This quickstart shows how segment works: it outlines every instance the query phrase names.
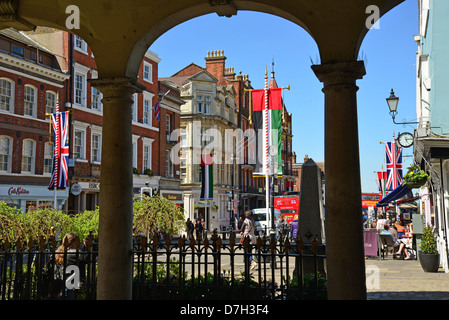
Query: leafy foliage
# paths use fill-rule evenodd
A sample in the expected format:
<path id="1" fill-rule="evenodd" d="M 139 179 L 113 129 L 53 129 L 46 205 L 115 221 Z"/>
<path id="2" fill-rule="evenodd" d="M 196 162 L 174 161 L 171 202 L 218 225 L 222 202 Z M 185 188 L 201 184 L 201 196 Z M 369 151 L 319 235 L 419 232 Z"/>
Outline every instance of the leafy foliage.
<path id="1" fill-rule="evenodd" d="M 437 254 L 437 250 L 436 241 L 434 234 L 431 227 L 427 226 L 423 229 L 423 233 L 421 237 L 421 250 L 423 253 L 432 254 Z"/>
<path id="2" fill-rule="evenodd" d="M 80 239 L 85 239 L 91 234 L 94 238 L 98 238 L 99 220 L 99 209 L 98 207 L 94 210 L 81 212 L 71 217 L 71 221 L 70 230 L 65 230 L 67 231 L 62 234 L 66 234 L 68 232 L 74 232 L 79 235 Z"/>
<path id="3" fill-rule="evenodd" d="M 185 229 L 184 215 L 180 208 L 179 208 L 172 202 L 165 198 L 156 196 L 150 197 L 146 196 L 142 197 L 140 195 L 135 197 L 135 200 L 133 204 L 134 220 L 134 232 L 144 234 L 152 234 L 157 231 L 166 233 L 171 235 L 174 234 L 178 234 Z"/>
<path id="4" fill-rule="evenodd" d="M 61 211 L 45 208 L 23 214 L 20 209 L 10 207 L 4 202 L 0 202 L 0 237 L 6 239 L 7 237 L 10 242 L 14 242 L 20 239 L 25 240 L 34 239 L 38 239 L 42 236 L 47 238 L 54 233 L 57 235 L 69 229 L 71 224 L 70 217 Z"/>
<path id="5" fill-rule="evenodd" d="M 405 181 L 402 183 L 409 185 L 422 185 L 426 182 L 429 177 L 429 176 L 425 171 L 421 169 L 416 165 L 413 164 L 408 167 L 408 172 L 405 174 L 403 180 Z"/>
<path id="6" fill-rule="evenodd" d="M 78 234 L 81 239 L 85 239 L 91 234 L 94 238 L 98 237 L 99 223 L 99 207 L 91 211 L 86 211 L 71 215 L 67 214 L 62 211 L 46 208 L 28 212 L 25 214 L 18 208 L 8 206 L 6 202 L 0 201 L 0 239 L 8 239 L 9 242 L 15 242 L 20 239 L 23 240 L 38 239 L 42 236 L 47 238 L 53 235 L 59 238 L 69 232 L 74 232 Z M 157 196 L 140 198 L 140 196 L 135 199 L 133 206 L 134 216 L 134 233 L 151 234 L 157 231 L 169 234 L 178 234 L 185 229 L 184 215 L 182 211 L 173 203 L 167 199 Z"/>

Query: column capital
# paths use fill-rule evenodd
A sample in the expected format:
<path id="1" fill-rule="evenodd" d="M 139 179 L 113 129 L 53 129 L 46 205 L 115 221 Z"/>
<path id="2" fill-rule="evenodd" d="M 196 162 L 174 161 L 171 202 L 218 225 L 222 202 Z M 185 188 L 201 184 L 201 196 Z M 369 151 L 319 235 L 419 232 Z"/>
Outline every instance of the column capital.
<path id="1" fill-rule="evenodd" d="M 365 67 L 363 61 L 353 61 L 351 62 L 342 62 L 330 63 L 318 65 L 312 65 L 311 67 L 320 82 L 323 82 L 325 87 L 331 85 L 351 84 L 354 85 L 357 79 L 362 79 L 366 72 Z"/>
<path id="2" fill-rule="evenodd" d="M 122 99 L 126 94 L 141 93 L 145 88 L 145 86 L 129 78 L 125 77 L 118 77 L 116 78 L 112 78 L 90 79 L 88 80 L 90 84 L 99 90 L 103 95 L 103 99 Z"/>

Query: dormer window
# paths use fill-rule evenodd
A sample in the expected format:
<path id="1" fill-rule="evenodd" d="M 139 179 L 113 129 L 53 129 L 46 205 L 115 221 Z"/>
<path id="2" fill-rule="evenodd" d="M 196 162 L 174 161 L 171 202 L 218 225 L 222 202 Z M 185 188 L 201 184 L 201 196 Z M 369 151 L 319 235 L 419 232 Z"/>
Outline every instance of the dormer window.
<path id="1" fill-rule="evenodd" d="M 197 97 L 197 113 L 208 114 L 210 113 L 210 98 L 209 96 L 199 95 Z"/>

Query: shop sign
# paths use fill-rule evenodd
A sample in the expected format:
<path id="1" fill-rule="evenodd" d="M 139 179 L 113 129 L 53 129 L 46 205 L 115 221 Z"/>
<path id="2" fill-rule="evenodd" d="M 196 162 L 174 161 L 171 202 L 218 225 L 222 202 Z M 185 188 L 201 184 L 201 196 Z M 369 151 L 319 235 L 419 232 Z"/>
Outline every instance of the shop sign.
<path id="1" fill-rule="evenodd" d="M 78 183 L 74 183 L 73 185 L 72 183 L 71 189 L 71 193 L 76 196 L 80 194 L 82 190 L 82 188 L 80 184 Z"/>
<path id="2" fill-rule="evenodd" d="M 8 195 L 14 195 L 18 196 L 20 195 L 29 194 L 29 191 L 26 189 L 22 187 L 10 187 L 8 190 Z"/>
<path id="3" fill-rule="evenodd" d="M 80 186 L 84 189 L 91 189 L 100 190 L 100 183 L 94 182 L 79 182 Z"/>
<path id="4" fill-rule="evenodd" d="M 54 190 L 49 190 L 47 186 L 31 185 L 0 185 L 0 197 L 2 198 L 6 196 L 12 199 L 22 199 L 39 198 L 44 199 L 48 197 L 54 197 Z M 57 194 L 57 198 L 66 197 L 68 192 L 68 188 L 63 190 L 58 190 Z"/>
<path id="5" fill-rule="evenodd" d="M 182 199 L 182 194 L 174 193 L 163 193 L 165 194 L 161 195 L 169 200 L 174 201 L 181 201 Z"/>

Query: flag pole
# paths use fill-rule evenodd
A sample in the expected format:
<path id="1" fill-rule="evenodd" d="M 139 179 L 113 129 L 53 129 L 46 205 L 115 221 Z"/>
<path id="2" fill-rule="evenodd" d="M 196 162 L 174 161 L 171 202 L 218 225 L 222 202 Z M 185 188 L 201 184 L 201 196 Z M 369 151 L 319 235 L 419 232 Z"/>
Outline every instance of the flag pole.
<path id="1" fill-rule="evenodd" d="M 60 175 L 59 168 L 59 161 L 60 161 L 59 157 L 60 153 L 58 149 L 60 148 L 60 132 L 56 133 L 56 130 L 60 131 L 59 130 L 60 126 L 59 124 L 60 120 L 59 99 L 59 93 L 57 93 L 56 100 L 56 118 L 55 139 L 55 147 L 54 145 L 55 151 L 55 158 L 54 156 L 55 165 L 56 175 L 54 183 L 54 202 L 53 206 L 55 210 L 58 210 L 57 201 L 57 183 L 59 179 L 59 173 Z"/>
<path id="2" fill-rule="evenodd" d="M 265 171 L 266 205 L 266 212 L 267 218 L 270 214 L 270 185 L 269 162 L 269 141 L 268 134 L 269 136 L 268 119 L 268 87 L 267 66 L 265 69 L 265 87 L 264 85 L 265 97 L 264 116 L 263 120 L 264 132 L 264 163 Z M 271 226 L 272 228 L 273 222 L 272 220 Z M 273 218 L 271 215 L 271 219 Z"/>

